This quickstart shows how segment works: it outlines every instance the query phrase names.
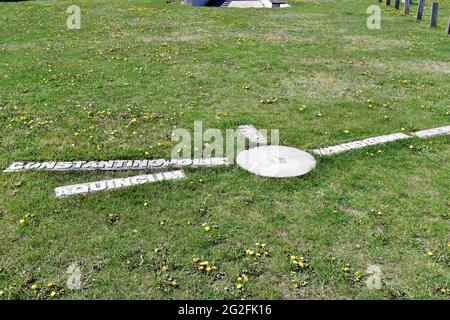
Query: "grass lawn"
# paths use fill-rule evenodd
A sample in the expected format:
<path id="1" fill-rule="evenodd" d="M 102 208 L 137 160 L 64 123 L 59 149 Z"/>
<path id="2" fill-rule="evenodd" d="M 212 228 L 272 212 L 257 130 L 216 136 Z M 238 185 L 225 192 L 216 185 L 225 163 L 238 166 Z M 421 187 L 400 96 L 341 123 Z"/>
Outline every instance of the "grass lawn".
<path id="1" fill-rule="evenodd" d="M 259 128 L 279 128 L 281 144 L 307 150 L 377 135 L 442 126 L 450 123 L 450 38 L 445 31 L 450 11 L 450 0 L 441 0 L 438 28 L 428 28 L 429 0 L 422 23 L 382 4 L 382 30 L 368 30 L 366 8 L 375 0 L 290 0 L 291 9 L 235 9 L 194 7 L 158 0 L 81 0 L 0 2 L 0 169 L 14 161 L 170 158 L 173 127 L 192 130 L 195 120 L 202 120 L 204 128 L 226 129 L 249 123 Z M 31 172 L 0 174 L 0 299 L 47 299 L 54 290 L 54 299 L 403 299 L 448 299 L 450 276 L 450 187 L 450 137 L 444 136 L 425 140 L 411 139 L 319 159 L 316 169 L 304 177 L 280 180 L 258 177 L 236 167 L 187 170 L 188 179 L 58 199 L 53 197 L 54 187 L 129 175 L 130 173 Z M 367 266 L 378 265 L 382 271 L 382 289 L 370 291 L 365 285 Z M 82 271 L 82 290 L 67 290 L 67 267 L 76 262 Z M 81 6 L 81 30 L 66 29 L 67 9 L 72 3 Z M 193 258 L 204 259 L 218 268 L 210 272 L 200 271 Z M 289 256 L 302 256 L 306 267 L 294 269 Z M 248 275 L 248 281 L 237 282 L 238 275 Z"/>

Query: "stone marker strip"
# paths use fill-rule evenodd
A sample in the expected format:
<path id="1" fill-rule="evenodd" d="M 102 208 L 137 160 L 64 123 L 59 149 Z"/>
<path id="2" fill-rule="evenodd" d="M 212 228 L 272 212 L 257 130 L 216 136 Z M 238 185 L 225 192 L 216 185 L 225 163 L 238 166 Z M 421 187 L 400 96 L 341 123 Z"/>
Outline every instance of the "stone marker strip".
<path id="1" fill-rule="evenodd" d="M 417 131 L 411 134 L 419 138 L 426 138 L 434 136 L 450 134 L 450 125 L 446 126 L 444 126 L 436 128 L 429 129 Z"/>
<path id="2" fill-rule="evenodd" d="M 364 148 L 365 147 L 384 143 L 399 140 L 408 139 L 412 137 L 403 133 L 392 133 L 394 134 L 385 135 L 369 138 L 362 140 L 345 143 L 333 146 L 315 149 L 312 151 L 316 154 L 324 156 L 332 155 L 337 154 L 356 149 Z"/>
<path id="3" fill-rule="evenodd" d="M 248 139 L 250 143 L 250 147 L 260 146 L 265 145 L 267 145 L 267 138 L 259 131 L 252 125 L 240 125 L 238 128 L 238 132 L 247 139 Z"/>
<path id="4" fill-rule="evenodd" d="M 222 166 L 231 164 L 228 158 L 202 158 L 200 159 L 178 159 L 166 160 L 162 159 L 150 160 L 120 160 L 98 161 L 80 161 L 58 162 L 53 161 L 45 162 L 15 162 L 3 171 L 6 172 L 13 172 L 31 170 L 60 171 L 92 171 L 97 170 L 106 171 L 158 169 L 173 168 L 190 167 L 192 168 L 201 167 Z"/>
<path id="5" fill-rule="evenodd" d="M 185 174 L 181 171 L 171 171 L 167 172 L 164 172 L 152 174 L 135 176 L 134 177 L 120 178 L 93 182 L 66 186 L 60 187 L 55 188 L 55 197 L 64 197 L 72 195 L 115 189 L 156 182 L 168 180 L 176 180 L 186 178 Z"/>

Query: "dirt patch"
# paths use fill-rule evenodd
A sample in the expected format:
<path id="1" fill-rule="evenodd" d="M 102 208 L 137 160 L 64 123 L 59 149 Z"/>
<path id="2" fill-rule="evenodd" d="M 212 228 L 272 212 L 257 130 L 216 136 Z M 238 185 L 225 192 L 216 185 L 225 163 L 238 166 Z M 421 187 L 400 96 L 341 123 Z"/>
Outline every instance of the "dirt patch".
<path id="1" fill-rule="evenodd" d="M 367 216 L 367 213 L 361 210 L 349 207 L 340 206 L 339 209 L 340 210 L 343 212 L 347 213 L 356 218 L 363 218 Z"/>
<path id="2" fill-rule="evenodd" d="M 195 32 L 174 32 L 166 34 L 160 35 L 138 37 L 137 40 L 145 43 L 160 42 L 179 42 L 196 43 L 204 41 L 209 40 L 214 37 L 214 34 L 208 31 L 204 30 L 198 30 Z"/>

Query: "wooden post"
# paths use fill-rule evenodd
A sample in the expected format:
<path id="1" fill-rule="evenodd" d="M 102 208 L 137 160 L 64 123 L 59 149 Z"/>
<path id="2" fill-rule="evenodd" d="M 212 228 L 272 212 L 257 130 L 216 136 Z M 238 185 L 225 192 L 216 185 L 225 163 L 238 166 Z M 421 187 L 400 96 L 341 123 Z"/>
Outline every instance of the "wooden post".
<path id="1" fill-rule="evenodd" d="M 435 1 L 432 5 L 432 11 L 430 21 L 430 26 L 433 27 L 437 26 L 438 12 L 438 3 L 436 2 Z"/>
<path id="2" fill-rule="evenodd" d="M 390 6 L 390 0 L 386 0 L 386 6 Z"/>
<path id="3" fill-rule="evenodd" d="M 424 1 L 426 0 L 419 0 L 418 10 L 416 19 L 418 20 L 422 20 L 424 8 Z"/>
<path id="4" fill-rule="evenodd" d="M 395 0 L 395 9 L 397 9 L 397 11 L 400 7 L 400 0 Z"/>
<path id="5" fill-rule="evenodd" d="M 410 0 L 405 0 L 405 15 L 409 15 L 410 11 Z"/>

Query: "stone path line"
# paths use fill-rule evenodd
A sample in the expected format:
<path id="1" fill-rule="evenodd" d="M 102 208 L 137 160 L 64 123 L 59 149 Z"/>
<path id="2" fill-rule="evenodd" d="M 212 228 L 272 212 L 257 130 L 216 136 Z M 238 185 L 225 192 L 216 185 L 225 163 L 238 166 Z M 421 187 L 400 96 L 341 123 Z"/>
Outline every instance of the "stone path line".
<path id="1" fill-rule="evenodd" d="M 58 162 L 54 161 L 38 162 L 14 162 L 2 172 L 6 173 L 30 170 L 61 171 L 92 171 L 96 170 L 105 171 L 136 170 L 148 170 L 172 168 L 180 168 L 185 167 L 194 168 L 203 167 L 226 166 L 230 164 L 229 159 L 224 157 L 215 157 L 213 158 L 189 159 L 177 159 L 167 160 L 163 159 L 145 160 L 117 160 L 95 161 L 70 161 Z"/>
<path id="2" fill-rule="evenodd" d="M 440 127 L 418 131 L 411 133 L 396 133 L 374 137 L 356 141 L 349 142 L 333 146 L 318 148 L 313 150 L 313 153 L 323 156 L 327 156 L 341 153 L 352 150 L 385 143 L 393 141 L 408 139 L 415 137 L 420 138 L 425 138 L 442 135 L 450 135 L 450 125 Z"/>
<path id="3" fill-rule="evenodd" d="M 94 192 L 112 189 L 124 188 L 142 184 L 153 183 L 162 181 L 183 179 L 187 177 L 185 175 L 182 171 L 178 170 L 176 171 L 172 171 L 131 177 L 111 179 L 66 186 L 64 186 L 55 188 L 55 197 L 64 197 L 72 195 Z"/>
<path id="4" fill-rule="evenodd" d="M 238 128 L 238 133 L 244 137 L 244 138 L 248 139 L 251 145 L 250 147 L 252 147 L 260 145 L 267 145 L 267 140 L 265 136 L 258 130 L 252 125 L 240 125 Z"/>

